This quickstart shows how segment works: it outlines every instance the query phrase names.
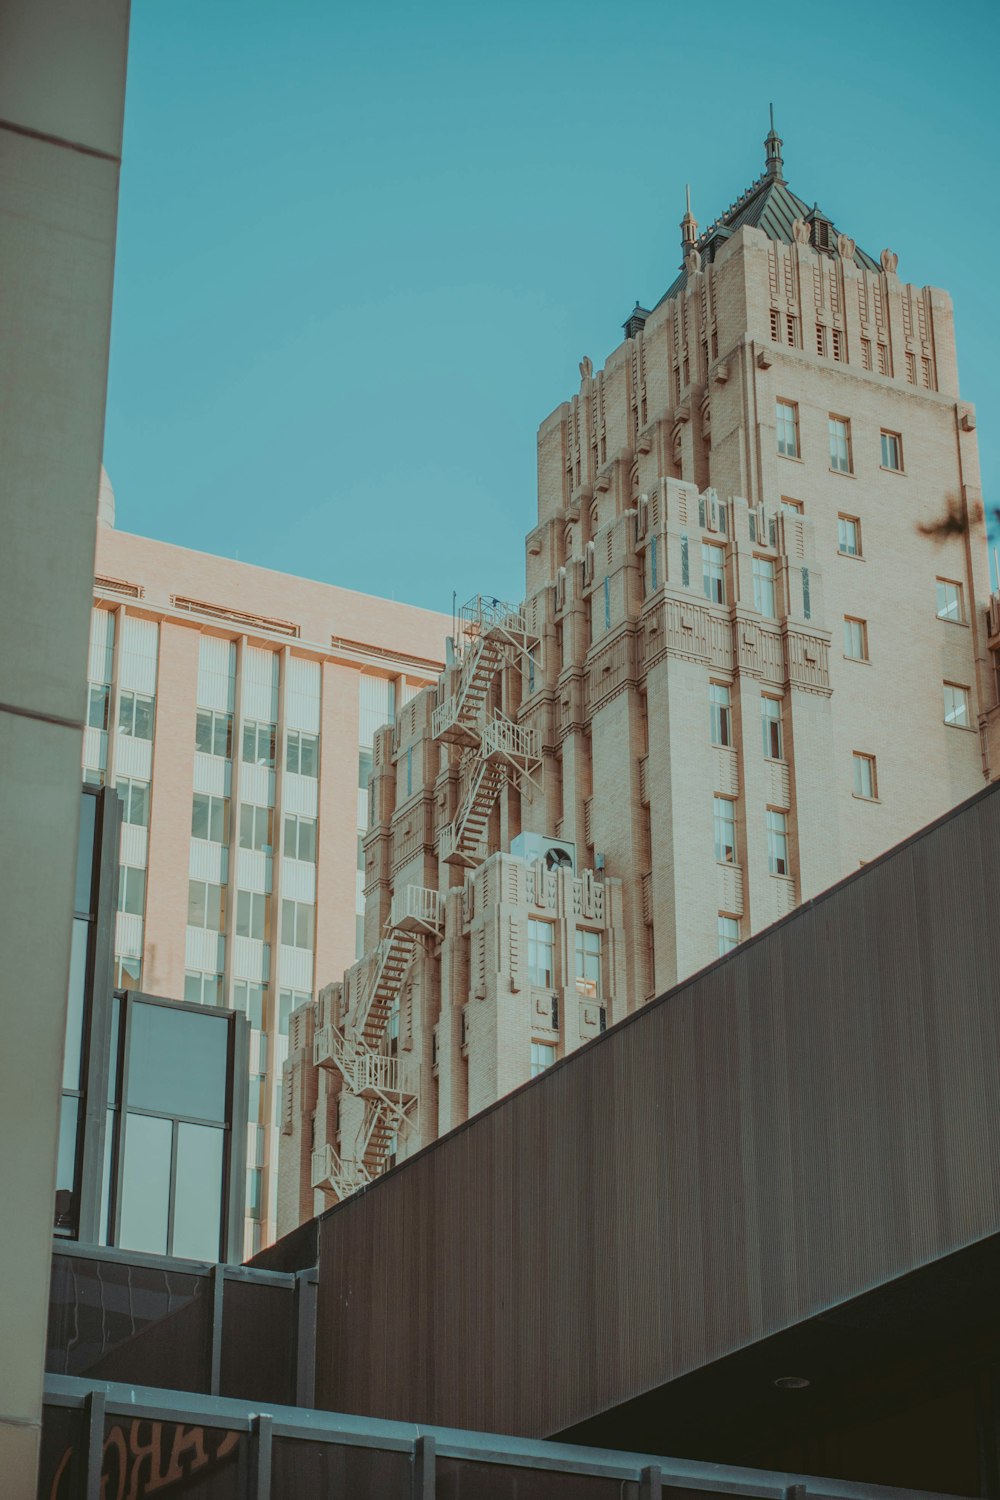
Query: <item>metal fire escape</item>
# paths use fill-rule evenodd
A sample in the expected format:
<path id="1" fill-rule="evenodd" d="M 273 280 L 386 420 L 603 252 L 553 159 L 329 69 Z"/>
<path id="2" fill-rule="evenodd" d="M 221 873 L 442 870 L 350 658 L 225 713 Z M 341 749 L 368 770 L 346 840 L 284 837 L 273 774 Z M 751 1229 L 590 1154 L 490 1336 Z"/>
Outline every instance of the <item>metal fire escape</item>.
<path id="1" fill-rule="evenodd" d="M 462 801 L 443 837 L 443 858 L 449 863 L 473 869 L 486 855 L 486 833 L 491 813 L 505 782 L 525 778 L 534 783 L 540 760 L 535 729 L 518 724 L 499 712 L 488 713 L 491 690 L 496 675 L 518 654 L 531 656 L 540 642 L 529 629 L 521 607 L 476 595 L 459 613 L 463 641 L 461 671 L 456 691 L 433 711 L 432 732 L 437 741 L 461 746 L 466 752 L 462 768 L 467 781 Z"/>
<path id="2" fill-rule="evenodd" d="M 329 1143 L 313 1155 L 313 1185 L 333 1191 L 340 1201 L 384 1172 L 396 1137 L 417 1097 L 406 1085 L 399 1059 L 384 1051 L 391 1017 L 413 958 L 423 939 L 440 937 L 443 924 L 443 898 L 438 891 L 407 885 L 394 895 L 387 933 L 376 952 L 361 998 L 343 1030 L 331 1023 L 315 1032 L 314 1061 L 317 1066 L 337 1070 L 348 1093 L 365 1100 L 364 1120 L 349 1151 L 340 1156 Z"/>

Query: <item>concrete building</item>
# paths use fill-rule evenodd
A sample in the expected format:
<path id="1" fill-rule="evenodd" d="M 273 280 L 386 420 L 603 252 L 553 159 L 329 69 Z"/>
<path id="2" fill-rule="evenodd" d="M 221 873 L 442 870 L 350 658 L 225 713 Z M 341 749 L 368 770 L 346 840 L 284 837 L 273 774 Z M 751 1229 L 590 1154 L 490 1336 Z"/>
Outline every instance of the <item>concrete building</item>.
<path id="1" fill-rule="evenodd" d="M 0 1164 L 0 1287 L 0 1471 L 4 1496 L 27 1500 L 36 1490 L 51 1238 L 80 799 L 79 760 L 84 708 L 84 668 L 97 487 L 104 420 L 129 15 L 129 0 L 6 0 L 0 8 L 0 422 L 2 543 L 0 553 L 0 815 L 5 852 L 0 921 L 3 968 L 4 1047 L 0 1048 L 0 1115 L 6 1146 Z"/>
<path id="2" fill-rule="evenodd" d="M 771 126 L 762 175 L 700 235 L 689 205 L 681 226 L 682 270 L 651 311 L 636 306 L 603 370 L 581 361 L 579 389 L 541 424 L 538 439 L 538 523 L 527 536 L 526 599 L 517 605 L 477 597 L 462 613 L 446 672 L 376 734 L 366 857 L 365 958 L 294 1017 L 285 1087 L 281 1229 L 348 1194 L 730 948 L 779 919 L 970 794 L 1000 772 L 1000 599 L 991 599 L 973 409 L 959 394 L 952 313 L 947 293 L 904 283 L 891 249 L 874 258 L 786 185 L 780 139 Z"/>
<path id="3" fill-rule="evenodd" d="M 83 752 L 84 780 L 115 785 L 124 803 L 114 985 L 240 1008 L 251 1023 L 246 1253 L 273 1239 L 275 1224 L 276 1127 L 289 1012 L 313 995 L 314 976 L 341 972 L 362 950 L 363 876 L 359 873 L 360 841 L 367 823 L 367 784 L 375 729 L 436 676 L 451 621 L 426 611 L 115 531 L 114 496 L 105 474 L 102 479 L 90 644 L 88 717 Z"/>

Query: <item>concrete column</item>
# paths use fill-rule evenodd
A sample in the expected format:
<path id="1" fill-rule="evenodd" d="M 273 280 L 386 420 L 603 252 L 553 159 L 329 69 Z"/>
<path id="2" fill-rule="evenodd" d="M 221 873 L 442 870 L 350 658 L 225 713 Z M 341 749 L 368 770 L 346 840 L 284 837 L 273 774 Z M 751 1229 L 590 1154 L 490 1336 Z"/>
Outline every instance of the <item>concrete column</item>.
<path id="1" fill-rule="evenodd" d="M 105 405 L 129 0 L 7 0 L 0 10 L 0 259 L 5 287 L 0 312 L 0 499 L 4 516 L 4 544 L 0 552 L 0 631 L 15 646 L 0 657 L 0 818 L 7 847 L 18 855 L 6 864 L 0 908 L 0 941 L 5 963 L 4 1017 L 9 1044 L 0 1050 L 0 1121 L 9 1144 L 0 1161 L 4 1229 L 0 1239 L 0 1282 L 5 1288 L 0 1317 L 0 1468 L 5 1496 L 27 1500 L 36 1492 L 60 1095 L 79 811 L 87 646 Z"/>

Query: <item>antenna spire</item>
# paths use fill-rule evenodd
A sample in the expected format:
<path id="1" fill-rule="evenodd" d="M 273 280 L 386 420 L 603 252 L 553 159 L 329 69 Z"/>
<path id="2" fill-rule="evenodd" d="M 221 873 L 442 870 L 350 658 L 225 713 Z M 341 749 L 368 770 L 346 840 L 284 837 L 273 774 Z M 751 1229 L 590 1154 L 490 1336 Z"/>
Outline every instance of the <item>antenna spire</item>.
<path id="1" fill-rule="evenodd" d="M 766 175 L 777 182 L 784 182 L 782 151 L 783 142 L 776 132 L 774 121 L 774 108 L 773 103 L 769 105 L 770 129 L 765 139 L 765 167 Z"/>
<path id="2" fill-rule="evenodd" d="M 691 194 L 690 185 L 686 184 L 685 192 L 686 200 L 686 210 L 680 225 L 682 234 L 681 239 L 682 263 L 689 252 L 695 248 L 698 235 L 698 226 L 691 209 Z"/>

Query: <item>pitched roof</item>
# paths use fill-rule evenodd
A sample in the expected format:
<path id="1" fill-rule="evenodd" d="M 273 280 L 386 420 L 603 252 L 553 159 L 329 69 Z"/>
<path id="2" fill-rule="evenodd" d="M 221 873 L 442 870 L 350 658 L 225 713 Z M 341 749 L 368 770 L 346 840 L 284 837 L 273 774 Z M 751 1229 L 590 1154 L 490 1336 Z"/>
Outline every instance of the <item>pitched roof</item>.
<path id="1" fill-rule="evenodd" d="M 797 218 L 805 220 L 819 219 L 828 223 L 830 246 L 834 246 L 840 232 L 818 205 L 811 208 L 788 187 L 783 175 L 783 164 L 780 150 L 782 143 L 774 130 L 772 119 L 772 128 L 765 142 L 767 162 L 764 172 L 715 220 L 699 235 L 693 247 L 700 255 L 703 264 L 713 259 L 719 244 L 745 225 L 761 229 L 771 240 L 793 243 L 792 223 Z M 688 273 L 684 268 L 655 305 L 659 305 L 678 294 L 687 285 Z M 855 248 L 854 261 L 859 267 L 877 271 L 879 264 L 861 248 Z"/>

